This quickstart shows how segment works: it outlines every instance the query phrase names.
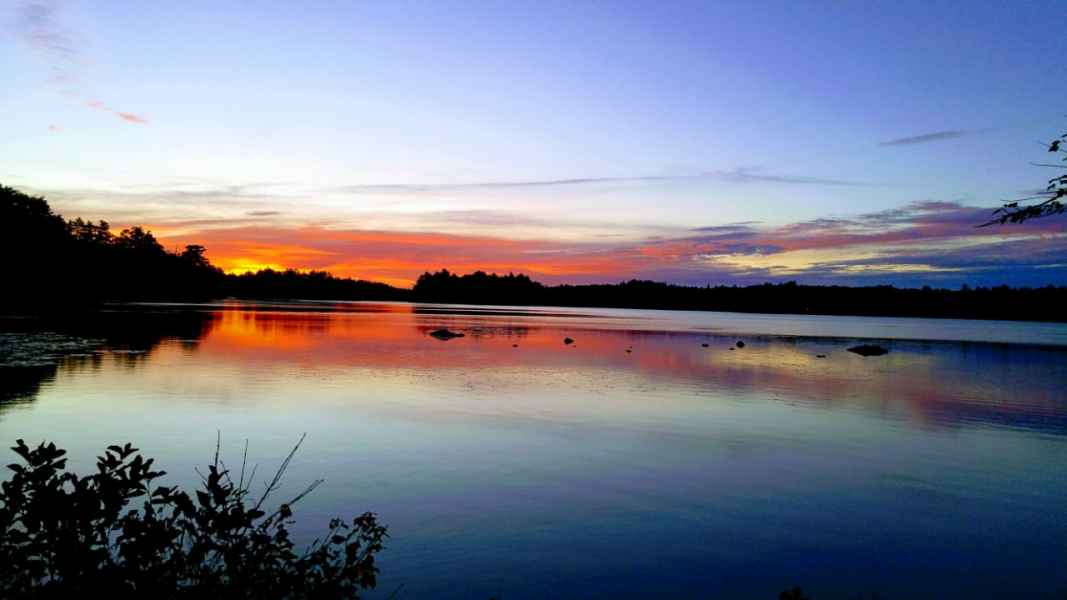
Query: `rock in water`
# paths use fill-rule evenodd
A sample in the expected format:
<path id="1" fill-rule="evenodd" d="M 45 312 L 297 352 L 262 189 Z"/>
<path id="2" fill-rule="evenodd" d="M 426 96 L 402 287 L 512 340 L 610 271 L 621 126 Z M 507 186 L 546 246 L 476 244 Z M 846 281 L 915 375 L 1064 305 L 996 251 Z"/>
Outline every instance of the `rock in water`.
<path id="1" fill-rule="evenodd" d="M 707 343 L 702 343 L 701 346 L 705 348 L 709 347 L 709 344 Z"/>
<path id="2" fill-rule="evenodd" d="M 564 344 L 567 345 L 574 343 L 574 341 L 573 339 L 569 337 L 565 337 L 563 341 Z"/>
<path id="3" fill-rule="evenodd" d="M 735 344 L 737 348 L 743 348 L 745 347 L 745 343 L 743 341 L 739 340 Z"/>
<path id="4" fill-rule="evenodd" d="M 446 328 L 442 328 L 431 332 L 429 335 L 439 340 L 446 341 L 450 340 L 454 338 L 460 338 L 465 336 L 463 333 L 453 332 Z"/>
<path id="5" fill-rule="evenodd" d="M 887 354 L 889 350 L 881 346 L 867 344 L 863 344 L 848 348 L 848 351 L 865 357 L 870 356 L 879 356 Z"/>

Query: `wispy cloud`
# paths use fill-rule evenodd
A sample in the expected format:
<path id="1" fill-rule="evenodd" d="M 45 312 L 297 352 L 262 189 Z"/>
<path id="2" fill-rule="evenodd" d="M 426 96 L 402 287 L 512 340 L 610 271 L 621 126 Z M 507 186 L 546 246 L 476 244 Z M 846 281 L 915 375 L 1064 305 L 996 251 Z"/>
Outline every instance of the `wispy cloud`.
<path id="1" fill-rule="evenodd" d="M 149 121 L 140 114 L 116 110 L 95 98 L 88 90 L 89 86 L 84 77 L 84 60 L 76 36 L 63 26 L 59 17 L 58 3 L 46 0 L 23 2 L 19 8 L 16 20 L 16 33 L 21 40 L 40 54 L 47 64 L 50 71 L 49 81 L 64 95 L 80 100 L 85 107 L 110 114 L 126 122 L 136 124 L 145 124 Z"/>
<path id="2" fill-rule="evenodd" d="M 113 113 L 120 118 L 128 122 L 142 124 L 148 123 L 148 120 L 146 118 L 136 114 L 118 111 L 116 111 Z"/>
<path id="3" fill-rule="evenodd" d="M 875 183 L 810 176 L 769 173 L 759 169 L 749 168 L 739 168 L 728 171 L 713 171 L 704 175 L 726 181 L 738 183 L 768 183 L 798 185 L 836 186 L 856 186 L 863 187 L 880 185 Z"/>
<path id="4" fill-rule="evenodd" d="M 332 191 L 355 194 L 394 193 L 432 193 L 474 190 L 497 190 L 575 186 L 584 186 L 602 184 L 673 182 L 691 180 L 715 180 L 732 183 L 763 183 L 801 185 L 846 186 L 871 186 L 877 184 L 831 178 L 773 173 L 751 168 L 736 168 L 729 170 L 711 170 L 694 173 L 670 175 L 640 175 L 603 177 L 597 176 L 568 178 L 450 183 L 393 183 L 357 184 L 335 187 Z"/>
<path id="5" fill-rule="evenodd" d="M 103 103 L 97 100 L 87 100 L 84 105 L 90 108 L 111 114 L 127 122 L 138 124 L 144 124 L 149 123 L 147 119 L 139 115 L 126 112 L 118 111 Z"/>
<path id="6" fill-rule="evenodd" d="M 985 133 L 991 131 L 990 127 L 980 129 L 958 130 L 946 130 L 911 136 L 903 137 L 881 142 L 879 146 L 889 146 L 910 145 L 927 143 L 960 138 Z"/>
<path id="7" fill-rule="evenodd" d="M 596 177 L 532 180 L 471 182 L 467 183 L 399 183 L 357 184 L 337 187 L 336 190 L 343 193 L 426 193 L 486 189 L 536 188 L 543 187 L 572 186 L 607 183 L 659 181 L 667 181 L 682 178 L 682 176 L 653 176 L 649 177 Z"/>

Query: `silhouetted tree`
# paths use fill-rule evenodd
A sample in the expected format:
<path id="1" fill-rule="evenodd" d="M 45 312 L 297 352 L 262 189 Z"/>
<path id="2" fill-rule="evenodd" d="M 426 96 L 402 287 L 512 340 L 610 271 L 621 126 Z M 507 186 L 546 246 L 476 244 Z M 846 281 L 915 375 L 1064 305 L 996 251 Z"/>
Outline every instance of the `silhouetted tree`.
<path id="1" fill-rule="evenodd" d="M 83 221 L 80 217 L 68 222 L 68 229 L 76 241 L 81 243 L 107 246 L 113 244 L 114 240 L 110 230 L 110 224 L 102 220 L 97 224 L 87 221 Z"/>
<path id="2" fill-rule="evenodd" d="M 192 266 L 201 268 L 211 266 L 205 255 L 206 249 L 203 245 L 187 245 L 181 254 L 181 258 Z"/>
<path id="3" fill-rule="evenodd" d="M 1067 196 L 1067 175 L 1060 175 L 1049 180 L 1045 190 L 1029 197 L 1008 203 L 993 212 L 995 218 L 982 225 L 1013 223 L 1021 223 L 1027 220 L 1065 213 L 1065 206 L 1064 201 Z M 1067 146 L 1067 132 L 1049 143 L 1048 153 L 1063 154 L 1062 162 L 1067 162 L 1067 148 L 1060 146 Z M 1042 165 L 1054 168 L 1067 169 L 1065 165 Z"/>
<path id="4" fill-rule="evenodd" d="M 138 253 L 144 256 L 161 255 L 166 252 L 150 231 L 145 230 L 139 226 L 135 226 L 130 228 L 122 230 L 115 242 L 118 247 Z"/>
<path id="5" fill-rule="evenodd" d="M 413 289 L 414 298 L 421 301 L 459 303 L 483 303 L 484 298 L 492 298 L 491 304 L 516 304 L 529 305 L 536 304 L 544 295 L 545 286 L 522 274 L 516 275 L 512 273 L 502 276 L 479 271 L 461 276 L 451 273 L 446 269 L 436 273 L 425 273 L 419 277 Z"/>

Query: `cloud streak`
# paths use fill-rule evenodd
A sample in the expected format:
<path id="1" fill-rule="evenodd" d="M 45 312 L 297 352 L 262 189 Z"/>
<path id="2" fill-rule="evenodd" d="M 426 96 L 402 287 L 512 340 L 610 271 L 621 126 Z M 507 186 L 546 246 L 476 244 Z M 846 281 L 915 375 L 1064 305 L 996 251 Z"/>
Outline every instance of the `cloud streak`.
<path id="1" fill-rule="evenodd" d="M 914 145 L 941 141 L 971 136 L 991 131 L 988 127 L 983 129 L 957 130 L 946 130 L 911 136 L 898 138 L 882 142 L 878 145 L 885 147 L 890 146 Z"/>
<path id="2" fill-rule="evenodd" d="M 84 61 L 75 36 L 64 27 L 59 19 L 57 3 L 45 0 L 25 2 L 19 8 L 16 23 L 16 34 L 28 46 L 38 52 L 47 63 L 50 71 L 49 82 L 59 88 L 61 94 L 81 100 L 83 106 L 110 114 L 125 122 L 133 124 L 147 124 L 149 120 L 140 114 L 112 109 L 86 91 L 87 85 L 82 74 L 84 70 Z"/>
<path id="3" fill-rule="evenodd" d="M 111 114 L 127 122 L 137 124 L 147 124 L 148 120 L 140 115 L 116 110 L 105 104 L 97 100 L 87 100 L 84 105 L 89 108 Z"/>
<path id="4" fill-rule="evenodd" d="M 53 2 L 25 2 L 20 10 L 19 27 L 22 39 L 29 45 L 43 53 L 49 54 L 56 58 L 72 61 L 77 58 L 77 53 L 73 39 L 60 25 L 55 15 L 56 10 Z"/>
<path id="5" fill-rule="evenodd" d="M 335 187 L 334 191 L 353 194 L 398 193 L 418 194 L 423 193 L 457 192 L 475 190 L 500 190 L 581 186 L 622 183 L 654 183 L 702 180 L 714 180 L 739 184 L 764 183 L 796 185 L 849 186 L 871 186 L 877 184 L 829 178 L 772 173 L 750 168 L 737 168 L 730 170 L 710 170 L 697 173 L 670 175 L 642 175 L 607 177 L 586 177 L 505 181 L 492 181 L 457 183 L 428 183 L 422 184 L 400 183 L 358 184 Z"/>

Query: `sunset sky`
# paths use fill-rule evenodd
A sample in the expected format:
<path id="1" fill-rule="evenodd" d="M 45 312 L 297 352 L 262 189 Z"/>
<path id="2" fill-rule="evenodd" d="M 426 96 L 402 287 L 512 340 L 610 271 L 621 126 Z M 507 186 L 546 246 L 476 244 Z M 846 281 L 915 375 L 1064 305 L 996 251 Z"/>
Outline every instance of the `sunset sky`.
<path id="1" fill-rule="evenodd" d="M 615 281 L 636 277 L 702 285 L 791 280 L 815 283 L 924 285 L 1067 284 L 1067 218 L 1056 217 L 1014 226 L 976 228 L 1000 202 L 1029 195 L 1057 172 L 1034 164 L 1051 160 L 1042 143 L 1067 130 L 1066 6 L 1061 2 L 753 2 L 156 2 L 0 0 L 0 124 L 0 182 L 47 198 L 62 215 L 149 226 L 168 247 L 201 242 L 214 263 L 232 272 L 271 266 L 326 269 L 336 274 L 408 285 L 425 270 L 524 272 L 545 282 Z"/>

